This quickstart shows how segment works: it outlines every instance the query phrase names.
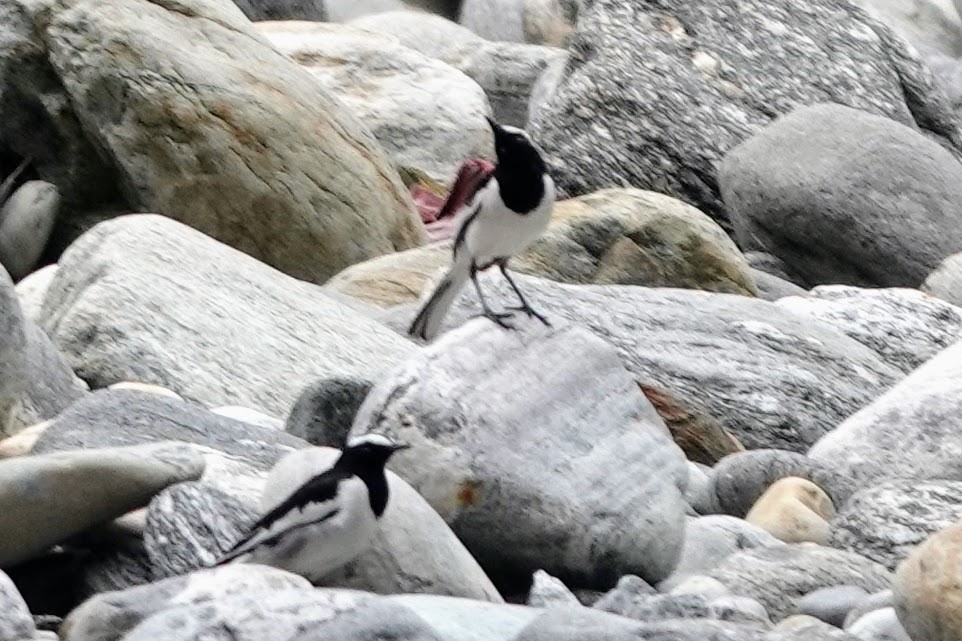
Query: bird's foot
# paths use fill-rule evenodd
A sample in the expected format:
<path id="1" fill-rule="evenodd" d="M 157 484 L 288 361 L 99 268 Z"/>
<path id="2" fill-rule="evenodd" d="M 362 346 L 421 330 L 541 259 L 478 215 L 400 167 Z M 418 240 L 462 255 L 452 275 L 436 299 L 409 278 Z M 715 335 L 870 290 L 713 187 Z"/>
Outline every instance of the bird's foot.
<path id="1" fill-rule="evenodd" d="M 513 314 L 507 313 L 499 313 L 488 311 L 481 314 L 481 316 L 486 318 L 503 328 L 507 330 L 514 330 L 515 326 L 507 320 L 513 317 Z"/>
<path id="2" fill-rule="evenodd" d="M 545 316 L 541 314 L 528 305 L 510 307 L 507 309 L 514 311 L 522 312 L 531 317 L 537 318 L 543 325 L 550 328 L 552 326 Z"/>

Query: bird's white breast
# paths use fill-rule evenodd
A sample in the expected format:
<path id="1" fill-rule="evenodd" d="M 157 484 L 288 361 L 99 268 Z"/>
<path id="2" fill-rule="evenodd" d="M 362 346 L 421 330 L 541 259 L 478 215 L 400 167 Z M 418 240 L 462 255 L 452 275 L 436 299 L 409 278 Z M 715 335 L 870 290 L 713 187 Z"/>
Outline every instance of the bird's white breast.
<path id="1" fill-rule="evenodd" d="M 555 189 L 553 180 L 546 174 L 543 178 L 544 184 L 544 195 L 540 204 L 532 211 L 522 214 L 518 214 L 507 207 L 501 199 L 497 183 L 492 179 L 476 196 L 479 207 L 476 221 L 470 222 L 465 235 L 465 243 L 471 255 L 476 257 L 479 265 L 501 258 L 507 258 L 522 252 L 542 235 L 549 224 L 555 199 Z"/>

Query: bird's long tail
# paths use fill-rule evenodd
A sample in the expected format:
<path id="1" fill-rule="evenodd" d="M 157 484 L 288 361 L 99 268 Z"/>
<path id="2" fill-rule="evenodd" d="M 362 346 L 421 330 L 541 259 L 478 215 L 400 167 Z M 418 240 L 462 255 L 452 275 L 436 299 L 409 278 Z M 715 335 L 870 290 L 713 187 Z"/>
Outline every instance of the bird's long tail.
<path id="1" fill-rule="evenodd" d="M 461 258 L 455 257 L 455 261 L 416 316 L 408 332 L 410 336 L 417 337 L 427 341 L 432 339 L 437 335 L 443 319 L 462 288 L 470 276 L 471 270 L 470 260 L 465 256 L 468 252 L 462 252 Z"/>

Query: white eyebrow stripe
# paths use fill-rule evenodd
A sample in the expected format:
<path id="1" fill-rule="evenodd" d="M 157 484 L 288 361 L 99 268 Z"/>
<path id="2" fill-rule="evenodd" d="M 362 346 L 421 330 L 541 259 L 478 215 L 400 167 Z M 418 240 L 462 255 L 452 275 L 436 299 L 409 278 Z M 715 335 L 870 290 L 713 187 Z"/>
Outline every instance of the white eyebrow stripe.
<path id="1" fill-rule="evenodd" d="M 388 438 L 380 434 L 374 433 L 369 433 L 352 438 L 347 444 L 347 447 L 355 447 L 366 443 L 376 445 L 387 447 L 391 447 L 392 443 Z"/>

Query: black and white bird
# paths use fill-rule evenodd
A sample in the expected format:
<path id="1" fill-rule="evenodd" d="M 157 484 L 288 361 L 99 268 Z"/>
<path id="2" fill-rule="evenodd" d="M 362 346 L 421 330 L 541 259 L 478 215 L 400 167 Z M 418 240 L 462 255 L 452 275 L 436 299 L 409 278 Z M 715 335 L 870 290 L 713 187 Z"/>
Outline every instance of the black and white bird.
<path id="1" fill-rule="evenodd" d="M 396 443 L 379 434 L 367 434 L 350 440 L 333 467 L 310 479 L 252 526 L 249 533 L 224 554 L 217 565 L 235 562 L 253 563 L 272 566 L 298 574 L 316 583 L 335 570 L 349 562 L 370 546 L 377 529 L 377 523 L 387 507 L 389 492 L 384 466 L 395 452 L 408 448 L 406 444 Z"/>
<path id="2" fill-rule="evenodd" d="M 411 336 L 429 340 L 437 335 L 443 318 L 468 279 L 473 281 L 485 316 L 505 328 L 513 327 L 507 320 L 512 314 L 496 312 L 488 305 L 477 279 L 478 272 L 496 265 L 512 287 L 521 305 L 511 309 L 525 312 L 548 325 L 548 321 L 531 307 L 507 270 L 509 260 L 530 245 L 542 235 L 549 223 L 555 198 L 555 187 L 539 151 L 524 130 L 501 125 L 488 118 L 494 136 L 497 163 L 489 174 L 478 183 L 475 192 L 465 198 L 465 204 L 459 213 L 451 266 L 415 318 L 409 330 Z M 459 194 L 457 184 L 451 194 Z"/>

